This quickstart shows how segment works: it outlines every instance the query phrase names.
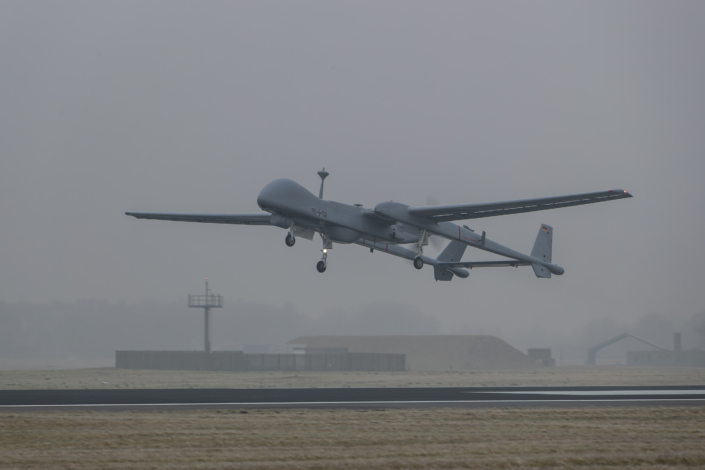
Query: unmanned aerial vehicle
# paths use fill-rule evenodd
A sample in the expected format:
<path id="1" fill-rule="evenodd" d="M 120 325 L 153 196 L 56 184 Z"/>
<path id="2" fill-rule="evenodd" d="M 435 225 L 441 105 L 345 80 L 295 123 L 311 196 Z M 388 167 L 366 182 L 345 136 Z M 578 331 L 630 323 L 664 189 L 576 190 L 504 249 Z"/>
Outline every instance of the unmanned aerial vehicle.
<path id="1" fill-rule="evenodd" d="M 378 251 L 411 260 L 415 268 L 421 270 L 425 264 L 433 266 L 436 281 L 449 281 L 456 275 L 465 279 L 470 275 L 466 268 L 531 266 L 538 278 L 550 278 L 552 274 L 561 275 L 565 270 L 552 262 L 552 246 L 553 228 L 545 224 L 541 225 L 531 253 L 527 255 L 506 247 L 487 238 L 485 231 L 480 235 L 465 225 L 457 225 L 451 221 L 473 219 L 545 210 L 629 198 L 633 196 L 625 190 L 614 190 L 523 200 L 448 205 L 410 206 L 397 202 L 383 202 L 370 209 L 358 204 L 351 205 L 323 199 L 324 180 L 330 173 L 320 170 L 321 185 L 318 197 L 291 179 L 276 179 L 265 186 L 258 195 L 257 202 L 263 212 L 251 213 L 172 213 L 126 212 L 127 215 L 142 219 L 246 225 L 269 225 L 287 230 L 285 244 L 291 248 L 299 237 L 312 241 L 317 232 L 322 240 L 322 257 L 316 266 L 320 273 L 326 272 L 328 253 L 334 243 L 347 244 L 353 243 L 369 248 L 371 252 Z M 467 246 L 500 255 L 509 259 L 493 261 L 461 261 Z M 451 241 L 436 259 L 424 256 L 422 248 L 428 244 L 429 236 L 444 238 Z M 413 249 L 400 246 L 413 244 Z"/>

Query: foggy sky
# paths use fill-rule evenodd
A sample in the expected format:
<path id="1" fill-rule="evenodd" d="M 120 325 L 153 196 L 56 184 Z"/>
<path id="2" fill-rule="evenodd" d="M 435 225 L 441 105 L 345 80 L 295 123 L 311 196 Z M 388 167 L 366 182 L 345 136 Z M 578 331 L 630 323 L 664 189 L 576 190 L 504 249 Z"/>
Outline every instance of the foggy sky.
<path id="1" fill-rule="evenodd" d="M 601 321 L 627 324 L 652 313 L 684 319 L 705 308 L 705 248 L 705 184 L 705 5 L 701 2 L 191 2 L 163 1 L 77 2 L 3 1 L 0 12 L 0 302 L 46 302 L 83 300 L 184 302 L 209 276 L 213 289 L 240 305 L 261 305 L 275 311 L 288 304 L 308 318 L 330 318 L 337 311 L 358 312 L 370 305 L 401 305 L 438 321 L 437 332 L 496 332 L 513 338 L 529 330 L 548 336 Z M 511 248 L 529 253 L 541 222 L 555 227 L 553 261 L 566 269 L 565 275 L 538 281 L 530 268 L 472 270 L 469 278 L 435 283 L 430 266 L 418 271 L 404 261 L 352 245 L 334 245 L 326 274 L 316 272 L 321 240 L 301 240 L 292 248 L 285 247 L 283 229 L 138 220 L 124 216 L 125 211 L 257 212 L 256 194 L 274 178 L 290 177 L 317 194 L 320 168 L 330 171 L 324 198 L 371 207 L 386 199 L 422 206 L 430 196 L 446 204 L 548 196 L 620 188 L 629 190 L 635 198 L 602 204 L 470 221 L 470 227 Z M 497 258 L 468 248 L 464 260 Z"/>
<path id="2" fill-rule="evenodd" d="M 55 367 L 67 359 L 76 364 L 76 360 L 114 360 L 116 350 L 203 350 L 203 312 L 199 309 L 190 309 L 181 301 L 110 302 L 105 300 L 80 300 L 72 302 L 55 301 L 41 304 L 26 302 L 11 303 L 0 301 L 0 370 L 29 366 L 26 360 L 32 361 L 32 367 L 43 366 Z M 354 310 L 337 307 L 328 311 L 321 317 L 313 318 L 289 303 L 278 306 L 227 299 L 223 308 L 211 310 L 210 340 L 213 350 L 242 350 L 246 344 L 282 344 L 304 335 L 345 335 L 440 334 L 439 319 L 413 306 L 390 301 L 372 302 Z M 455 334 L 489 334 L 499 336 L 521 351 L 534 347 L 550 347 L 559 365 L 583 364 L 586 358 L 586 349 L 615 336 L 617 332 L 628 332 L 664 348 L 673 348 L 673 332 L 681 331 L 685 349 L 702 348 L 705 344 L 705 312 L 681 322 L 662 314 L 645 315 L 633 323 L 606 317 L 558 334 L 551 334 L 531 326 L 521 329 L 502 329 L 497 327 L 457 326 L 451 332 Z M 599 350 L 598 362 L 611 364 L 625 361 L 626 351 L 653 349 L 631 338 Z"/>

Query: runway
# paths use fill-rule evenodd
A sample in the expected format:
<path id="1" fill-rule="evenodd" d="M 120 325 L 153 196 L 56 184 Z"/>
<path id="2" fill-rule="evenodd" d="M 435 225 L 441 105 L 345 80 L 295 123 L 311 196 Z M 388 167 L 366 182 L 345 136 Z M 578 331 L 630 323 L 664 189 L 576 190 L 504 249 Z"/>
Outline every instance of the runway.
<path id="1" fill-rule="evenodd" d="M 207 409 L 262 409 L 285 408 L 350 409 L 455 407 L 465 408 L 512 407 L 561 407 L 616 406 L 705 406 L 705 386 L 662 386 L 658 387 L 464 387 L 442 388 L 321 388 L 299 389 L 167 389 L 53 390 L 0 390 L 0 411 L 94 410 L 99 411 L 153 411 Z"/>

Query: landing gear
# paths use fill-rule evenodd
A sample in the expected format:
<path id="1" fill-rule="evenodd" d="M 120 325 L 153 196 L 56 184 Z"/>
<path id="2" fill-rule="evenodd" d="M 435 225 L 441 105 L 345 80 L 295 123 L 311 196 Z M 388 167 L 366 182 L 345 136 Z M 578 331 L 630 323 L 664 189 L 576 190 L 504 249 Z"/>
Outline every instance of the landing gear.
<path id="1" fill-rule="evenodd" d="M 322 251 L 323 255 L 322 254 L 322 259 L 317 263 L 316 267 L 319 273 L 323 273 L 326 271 L 327 265 L 327 250 L 325 247 Z"/>
<path id="2" fill-rule="evenodd" d="M 423 246 L 428 245 L 428 232 L 423 229 L 419 229 L 419 235 L 417 245 L 417 255 L 413 262 L 414 267 L 418 270 L 423 269 L 424 263 L 421 257 L 423 254 Z"/>
<path id="3" fill-rule="evenodd" d="M 286 246 L 293 247 L 296 241 L 294 233 L 294 228 L 293 224 L 289 227 L 289 231 L 285 239 Z"/>
<path id="4" fill-rule="evenodd" d="M 423 229 L 419 229 L 419 235 L 417 245 L 417 258 L 418 258 L 423 255 L 423 246 L 428 245 L 428 239 L 429 235 L 427 231 Z"/>
<path id="5" fill-rule="evenodd" d="M 413 262 L 414 267 L 418 270 L 419 270 L 423 268 L 424 264 L 423 260 L 420 257 L 416 257 Z"/>
<path id="6" fill-rule="evenodd" d="M 332 242 L 325 233 L 320 233 L 322 240 L 323 247 L 321 251 L 322 251 L 322 256 L 321 260 L 317 263 L 316 267 L 319 273 L 325 273 L 327 266 L 327 251 L 332 248 Z"/>

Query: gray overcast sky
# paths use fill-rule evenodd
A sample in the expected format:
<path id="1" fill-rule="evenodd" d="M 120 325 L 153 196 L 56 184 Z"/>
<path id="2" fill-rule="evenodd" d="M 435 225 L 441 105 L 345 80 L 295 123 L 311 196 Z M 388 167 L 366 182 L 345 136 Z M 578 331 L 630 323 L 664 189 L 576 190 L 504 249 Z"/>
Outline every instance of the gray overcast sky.
<path id="1" fill-rule="evenodd" d="M 705 216 L 705 2 L 346 2 L 2 1 L 0 13 L 0 299 L 7 301 L 100 298 L 113 300 L 176 299 L 201 290 L 203 277 L 211 277 L 213 289 L 231 299 L 279 306 L 289 302 L 308 315 L 319 316 L 335 308 L 357 309 L 374 302 L 401 302 L 438 317 L 449 333 L 459 327 L 564 330 L 607 315 L 627 322 L 649 313 L 688 315 L 705 308 Z M 548 281 L 536 279 L 529 268 L 472 271 L 469 279 L 437 284 L 429 267 L 419 272 L 403 261 L 354 246 L 335 246 L 325 276 L 315 270 L 321 242 L 302 241 L 287 249 L 283 229 L 144 221 L 123 216 L 125 210 L 226 212 L 257 211 L 256 195 L 272 179 L 288 176 L 316 193 L 321 166 L 330 171 L 325 198 L 368 206 L 390 199 L 420 206 L 429 195 L 445 203 L 480 202 L 622 188 L 634 193 L 634 199 L 590 206 L 472 221 L 469 226 L 512 248 L 529 252 L 541 222 L 555 227 L 554 259 L 567 273 Z M 469 248 L 464 259 L 490 259 Z"/>

